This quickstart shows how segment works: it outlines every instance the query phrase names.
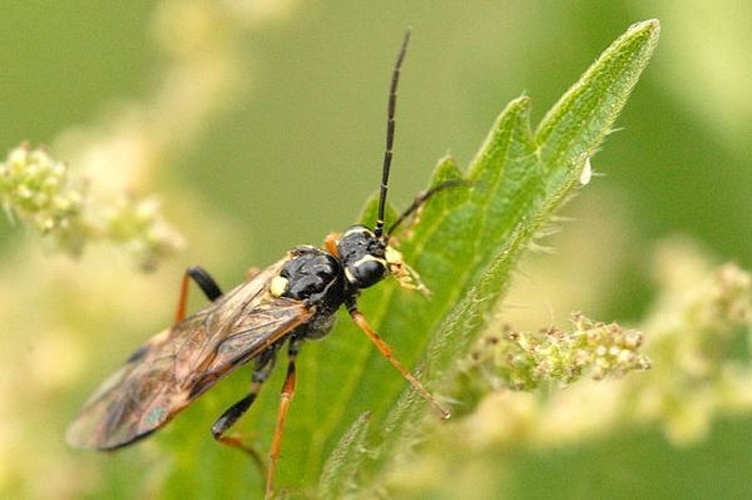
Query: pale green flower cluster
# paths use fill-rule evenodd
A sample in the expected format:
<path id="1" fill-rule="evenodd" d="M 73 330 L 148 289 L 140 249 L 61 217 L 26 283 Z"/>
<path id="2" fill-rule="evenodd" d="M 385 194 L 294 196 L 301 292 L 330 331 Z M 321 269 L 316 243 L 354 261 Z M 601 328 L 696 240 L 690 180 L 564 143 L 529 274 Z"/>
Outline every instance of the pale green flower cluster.
<path id="1" fill-rule="evenodd" d="M 752 406 L 752 357 L 750 353 L 752 326 L 752 275 L 732 262 L 710 269 L 700 256 L 676 244 L 668 246 L 659 258 L 660 276 L 664 291 L 644 328 L 651 333 L 647 347 L 655 362 L 656 368 L 653 373 L 632 390 L 643 400 L 639 405 L 643 418 L 662 421 L 669 438 L 678 443 L 692 442 L 706 436 L 713 422 L 719 415 L 748 412 Z"/>
<path id="2" fill-rule="evenodd" d="M 462 365 L 463 378 L 473 385 L 482 384 L 496 390 L 504 388 L 529 391 L 546 382 L 555 382 L 566 385 L 585 377 L 598 380 L 608 377 L 621 377 L 633 370 L 645 370 L 651 367 L 651 360 L 639 350 L 643 342 L 643 333 L 632 329 L 626 329 L 615 323 L 607 324 L 591 320 L 579 313 L 574 313 L 570 319 L 571 330 L 550 329 L 538 332 L 519 332 L 507 327 L 501 332 L 488 332 L 480 338 Z M 488 388 L 474 387 L 482 392 Z"/>
<path id="3" fill-rule="evenodd" d="M 499 435 L 498 413 L 517 404 L 522 410 L 514 416 L 536 442 L 559 442 L 595 432 L 608 432 L 618 425 L 656 425 L 662 428 L 671 442 L 684 445 L 706 438 L 715 420 L 725 415 L 749 413 L 752 405 L 752 274 L 733 263 L 713 267 L 709 259 L 690 244 L 671 241 L 657 254 L 656 267 L 660 291 L 646 321 L 641 322 L 641 330 L 647 332 L 644 339 L 640 331 L 622 328 L 618 325 L 594 322 L 579 314 L 572 315 L 570 328 L 566 330 L 551 329 L 530 333 L 500 327 L 484 333 L 461 364 L 456 390 L 468 401 L 474 400 L 467 408 L 476 414 L 473 426 L 483 428 L 478 422 L 490 417 L 483 435 Z M 604 378 L 621 378 L 607 383 L 581 383 Z M 621 377 L 629 372 L 652 368 L 639 376 Z M 540 389 L 553 385 L 569 386 L 566 391 Z M 528 392 L 547 397 L 530 399 Z M 517 433 L 513 439 L 522 439 L 523 433 Z"/>
<path id="4" fill-rule="evenodd" d="M 86 239 L 80 222 L 87 194 L 85 185 L 70 178 L 67 165 L 54 159 L 43 149 L 33 149 L 27 144 L 23 144 L 10 152 L 5 162 L 0 163 L 0 196 L 4 210 L 11 220 L 20 222 L 66 251 L 78 255 Z"/>
<path id="5" fill-rule="evenodd" d="M 54 159 L 46 150 L 23 144 L 10 152 L 5 162 L 0 163 L 0 200 L 5 211 L 11 220 L 16 221 L 42 236 L 43 240 L 55 250 L 78 256 L 87 242 L 94 240 L 107 240 L 121 245 L 135 257 L 142 268 L 150 269 L 156 266 L 158 261 L 181 247 L 183 243 L 182 237 L 167 224 L 161 214 L 157 201 L 152 198 L 141 199 L 130 196 L 123 196 L 113 200 L 93 200 L 85 181 L 72 175 L 67 165 Z"/>
<path id="6" fill-rule="evenodd" d="M 124 196 L 110 205 L 107 210 L 103 212 L 102 231 L 111 240 L 120 244 L 130 253 L 135 256 L 142 267 L 149 269 L 154 268 L 161 259 L 173 253 L 184 244 L 183 238 L 162 218 L 159 201 L 153 197 L 139 199 Z"/>

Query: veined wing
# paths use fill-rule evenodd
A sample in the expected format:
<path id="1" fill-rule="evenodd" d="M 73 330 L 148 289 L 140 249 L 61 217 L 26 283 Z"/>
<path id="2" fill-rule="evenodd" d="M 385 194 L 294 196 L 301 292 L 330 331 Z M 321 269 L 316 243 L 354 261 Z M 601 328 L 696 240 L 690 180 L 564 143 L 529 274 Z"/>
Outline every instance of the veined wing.
<path id="1" fill-rule="evenodd" d="M 283 259 L 180 322 L 153 337 L 134 353 L 123 367 L 104 382 L 85 405 L 81 413 L 68 430 L 66 438 L 72 446 L 82 448 L 112 449 L 124 446 L 151 433 L 165 424 L 177 413 L 234 368 L 256 357 L 297 327 L 309 321 L 316 311 L 299 301 L 270 295 L 268 288 L 271 278 L 276 275 L 287 260 Z"/>

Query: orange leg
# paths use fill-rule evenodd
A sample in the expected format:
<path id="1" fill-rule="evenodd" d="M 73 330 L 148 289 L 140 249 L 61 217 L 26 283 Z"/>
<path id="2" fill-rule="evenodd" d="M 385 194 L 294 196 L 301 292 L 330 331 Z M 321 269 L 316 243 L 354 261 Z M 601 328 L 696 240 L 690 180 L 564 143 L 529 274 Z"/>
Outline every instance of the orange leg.
<path id="1" fill-rule="evenodd" d="M 280 396 L 280 402 L 275 429 L 269 454 L 269 465 L 267 471 L 265 497 L 267 500 L 273 498 L 274 486 L 274 479 L 281 446 L 284 425 L 293 395 L 294 395 L 296 382 L 296 374 L 295 361 L 298 353 L 299 343 L 291 339 L 288 352 L 288 366 L 287 373 Z"/>
<path id="2" fill-rule="evenodd" d="M 451 415 L 450 411 L 443 406 L 421 383 L 418 379 L 413 376 L 410 372 L 399 360 L 394 357 L 392 349 L 373 329 L 362 314 L 357 309 L 354 303 L 348 306 L 348 311 L 354 321 L 357 325 L 369 338 L 376 346 L 382 355 L 388 359 L 392 364 L 421 396 L 434 406 L 434 407 L 441 415 L 443 419 L 448 419 Z"/>
<path id="3" fill-rule="evenodd" d="M 176 309 L 175 318 L 175 323 L 178 323 L 184 319 L 186 315 L 187 300 L 189 285 L 189 280 L 190 276 L 187 270 L 183 275 L 181 282 L 180 292 L 178 304 Z"/>
<path id="4" fill-rule="evenodd" d="M 208 272 L 199 266 L 191 266 L 186 270 L 181 281 L 180 294 L 175 316 L 175 324 L 181 321 L 186 317 L 187 300 L 189 285 L 189 279 L 193 279 L 209 300 L 213 301 L 222 296 L 223 294 L 217 283 Z"/>
<path id="5" fill-rule="evenodd" d="M 248 454 L 253 460 L 264 476 L 267 470 L 263 459 L 253 447 L 246 444 L 240 436 L 226 434 L 229 430 L 246 412 L 255 401 L 264 383 L 268 378 L 275 364 L 276 348 L 259 357 L 256 361 L 256 366 L 253 372 L 251 386 L 247 395 L 224 412 L 212 425 L 211 432 L 214 438 L 220 443 L 240 450 Z"/>

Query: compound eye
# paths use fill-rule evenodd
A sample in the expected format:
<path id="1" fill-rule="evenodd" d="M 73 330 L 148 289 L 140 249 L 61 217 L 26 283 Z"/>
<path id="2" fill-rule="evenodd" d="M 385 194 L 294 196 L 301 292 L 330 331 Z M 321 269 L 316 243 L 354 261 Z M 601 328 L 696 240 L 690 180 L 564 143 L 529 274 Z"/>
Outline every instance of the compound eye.
<path id="1" fill-rule="evenodd" d="M 347 268 L 346 274 L 349 281 L 358 288 L 367 288 L 381 281 L 386 275 L 388 271 L 386 260 L 369 255 L 366 255 L 357 262 Z"/>

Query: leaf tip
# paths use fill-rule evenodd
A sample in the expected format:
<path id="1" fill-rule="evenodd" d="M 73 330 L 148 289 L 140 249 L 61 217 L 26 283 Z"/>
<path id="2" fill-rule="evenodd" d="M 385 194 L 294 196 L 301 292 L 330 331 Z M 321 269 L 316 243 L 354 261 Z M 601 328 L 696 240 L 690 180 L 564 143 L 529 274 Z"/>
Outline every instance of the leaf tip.
<path id="1" fill-rule="evenodd" d="M 646 35 L 649 41 L 647 45 L 652 48 L 657 43 L 661 30 L 661 24 L 659 20 L 654 18 L 636 23 L 630 26 L 626 33 L 624 34 L 623 38 L 627 39 L 631 39 L 635 37 L 639 37 L 641 35 Z"/>

